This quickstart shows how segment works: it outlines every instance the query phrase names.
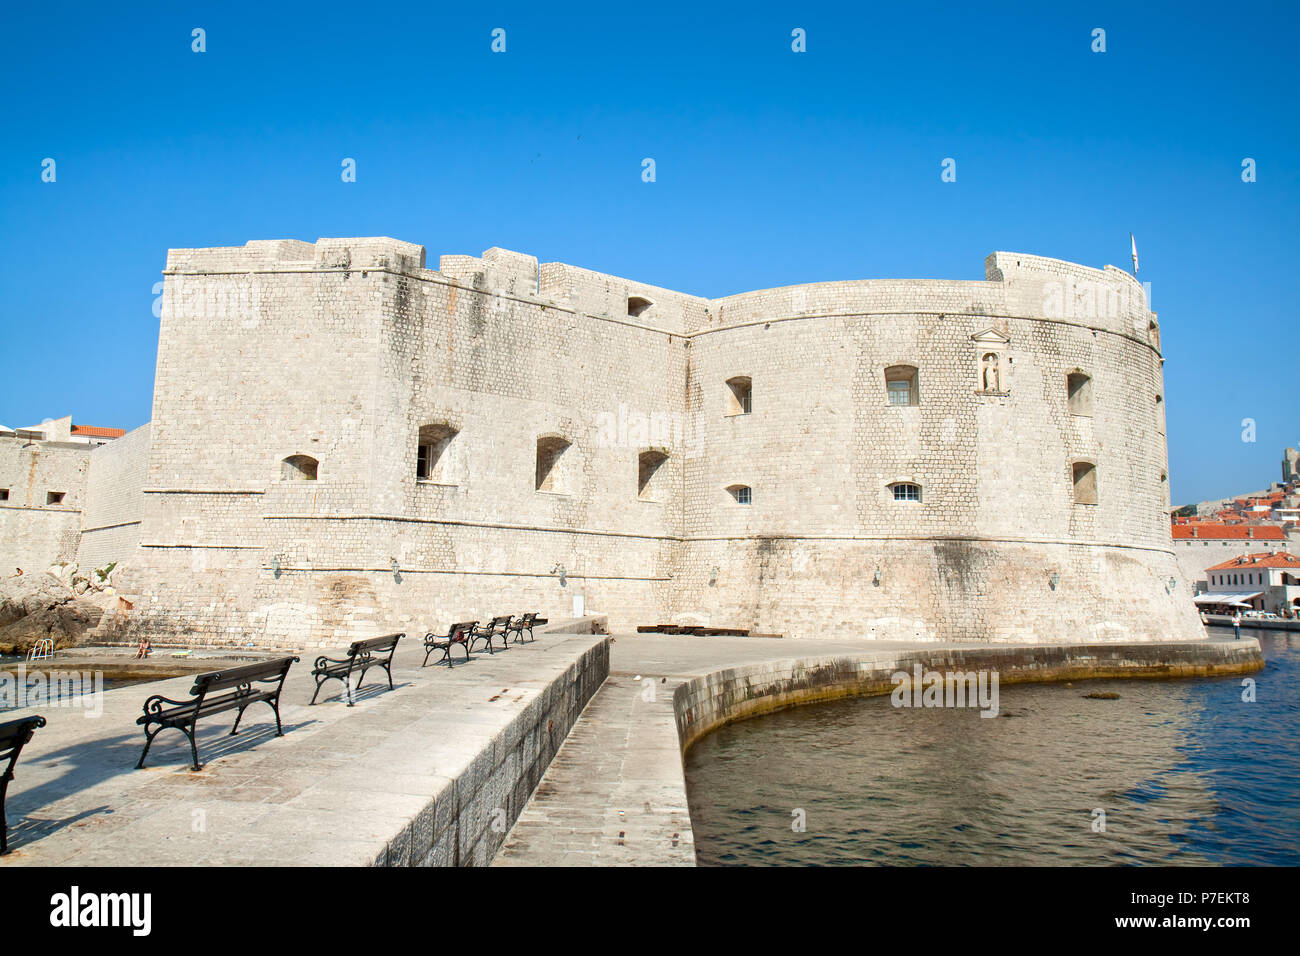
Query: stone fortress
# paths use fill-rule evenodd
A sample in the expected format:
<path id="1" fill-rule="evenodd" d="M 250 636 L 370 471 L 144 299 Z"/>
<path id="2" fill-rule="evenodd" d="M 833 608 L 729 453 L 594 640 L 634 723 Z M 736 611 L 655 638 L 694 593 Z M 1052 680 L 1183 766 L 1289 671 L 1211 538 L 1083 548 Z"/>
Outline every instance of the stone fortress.
<path id="1" fill-rule="evenodd" d="M 131 597 L 130 628 L 161 640 L 286 646 L 331 645 L 393 629 L 419 634 L 457 620 L 536 609 L 555 619 L 582 610 L 607 614 L 613 631 L 660 623 L 698 623 L 804 638 L 1057 642 L 1187 640 L 1203 634 L 1171 544 L 1159 326 L 1130 274 L 1012 252 L 988 256 L 985 281 L 874 280 L 815 283 L 706 299 L 493 247 L 480 257 L 450 255 L 428 270 L 423 247 L 386 238 L 251 241 L 242 247 L 170 250 L 166 263 L 152 422 L 99 449 L 60 449 L 0 437 L 0 549 L 43 568 L 56 559 L 122 564 L 118 588 Z M 57 506 L 42 504 L 52 481 L 64 495 Z"/>

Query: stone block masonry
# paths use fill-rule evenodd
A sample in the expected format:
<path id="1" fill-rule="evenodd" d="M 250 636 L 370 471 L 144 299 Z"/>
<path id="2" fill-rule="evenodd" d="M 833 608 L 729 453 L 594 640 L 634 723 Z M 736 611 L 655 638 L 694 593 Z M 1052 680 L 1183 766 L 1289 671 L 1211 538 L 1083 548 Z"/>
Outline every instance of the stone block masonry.
<path id="1" fill-rule="evenodd" d="M 56 562 L 73 560 L 77 553 L 91 448 L 87 445 L 63 442 L 32 441 L 20 438 L 0 437 L 0 576 L 13 575 L 18 568 L 25 573 L 42 572 Z"/>
<path id="2" fill-rule="evenodd" d="M 331 645 L 382 629 L 442 627 L 453 620 L 534 609 L 568 616 L 576 594 L 620 629 L 660 622 L 708 623 L 794 637 L 1031 643 L 1177 640 L 1202 636 L 1171 542 L 1159 325 L 1131 275 L 1018 253 L 992 253 L 982 281 L 867 280 L 810 284 L 707 299 L 494 247 L 480 256 L 446 255 L 430 270 L 423 247 L 387 238 L 255 241 L 242 247 L 170 250 L 167 258 L 153 411 L 139 496 L 139 541 L 120 585 L 135 596 L 134 626 L 156 637 L 213 643 Z"/>

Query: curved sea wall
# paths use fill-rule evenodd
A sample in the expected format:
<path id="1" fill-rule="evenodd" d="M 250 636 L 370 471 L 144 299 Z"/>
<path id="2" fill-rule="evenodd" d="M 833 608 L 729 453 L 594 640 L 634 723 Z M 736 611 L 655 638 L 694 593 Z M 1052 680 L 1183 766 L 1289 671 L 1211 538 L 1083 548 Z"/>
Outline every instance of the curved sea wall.
<path id="1" fill-rule="evenodd" d="M 1204 641 L 1169 644 L 1146 643 L 1017 647 L 1005 646 L 812 657 L 751 664 L 719 670 L 679 685 L 674 694 L 674 709 L 682 755 L 703 736 L 728 723 L 801 705 L 855 696 L 885 695 L 898 686 L 891 676 L 900 671 L 912 674 L 918 663 L 923 672 L 996 672 L 999 685 L 1108 678 L 1177 678 L 1223 676 L 1252 673 L 1264 667 L 1259 642 L 1248 638 L 1237 641 Z"/>

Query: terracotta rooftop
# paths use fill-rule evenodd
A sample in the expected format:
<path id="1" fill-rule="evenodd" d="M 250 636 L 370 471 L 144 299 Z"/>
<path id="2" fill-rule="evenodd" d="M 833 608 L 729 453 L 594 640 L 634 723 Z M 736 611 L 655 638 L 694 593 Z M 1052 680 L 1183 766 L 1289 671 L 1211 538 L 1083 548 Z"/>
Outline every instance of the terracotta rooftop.
<path id="1" fill-rule="evenodd" d="M 117 438 L 124 436 L 126 432 L 124 429 L 74 424 L 71 428 L 71 435 L 90 437 Z"/>
<path id="2" fill-rule="evenodd" d="M 1226 570 L 1245 568 L 1277 568 L 1300 569 L 1300 558 L 1287 552 L 1267 552 L 1260 554 L 1250 554 L 1237 557 L 1206 569 L 1207 571 Z"/>
<path id="3" fill-rule="evenodd" d="M 1260 525 L 1246 526 L 1221 523 L 1206 523 L 1192 525 L 1172 525 L 1172 535 L 1175 540 L 1198 539 L 1285 540 L 1285 532 L 1281 527 L 1270 525 Z"/>

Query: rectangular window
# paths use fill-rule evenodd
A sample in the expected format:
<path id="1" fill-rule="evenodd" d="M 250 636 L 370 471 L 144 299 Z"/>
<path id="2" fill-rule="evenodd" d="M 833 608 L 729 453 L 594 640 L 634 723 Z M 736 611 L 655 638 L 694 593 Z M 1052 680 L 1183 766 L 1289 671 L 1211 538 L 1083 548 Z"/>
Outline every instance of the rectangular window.
<path id="1" fill-rule="evenodd" d="M 888 383 L 889 401 L 891 405 L 911 405 L 911 395 L 910 382 L 906 381 L 892 381 Z"/>
<path id="2" fill-rule="evenodd" d="M 63 504 L 66 492 L 59 492 L 51 491 L 47 493 L 47 505 Z"/>
<path id="3" fill-rule="evenodd" d="M 7 501 L 9 498 L 9 489 L 5 488 L 0 490 L 0 501 Z"/>
<path id="4" fill-rule="evenodd" d="M 737 488 L 736 499 L 739 504 L 746 505 L 751 504 L 751 489 L 748 487 Z"/>
<path id="5" fill-rule="evenodd" d="M 895 501 L 920 501 L 920 486 L 908 483 L 901 483 L 893 486 L 893 496 Z"/>
<path id="6" fill-rule="evenodd" d="M 429 467 L 432 454 L 432 445 L 419 445 L 417 452 L 417 479 L 428 479 L 430 471 Z"/>

